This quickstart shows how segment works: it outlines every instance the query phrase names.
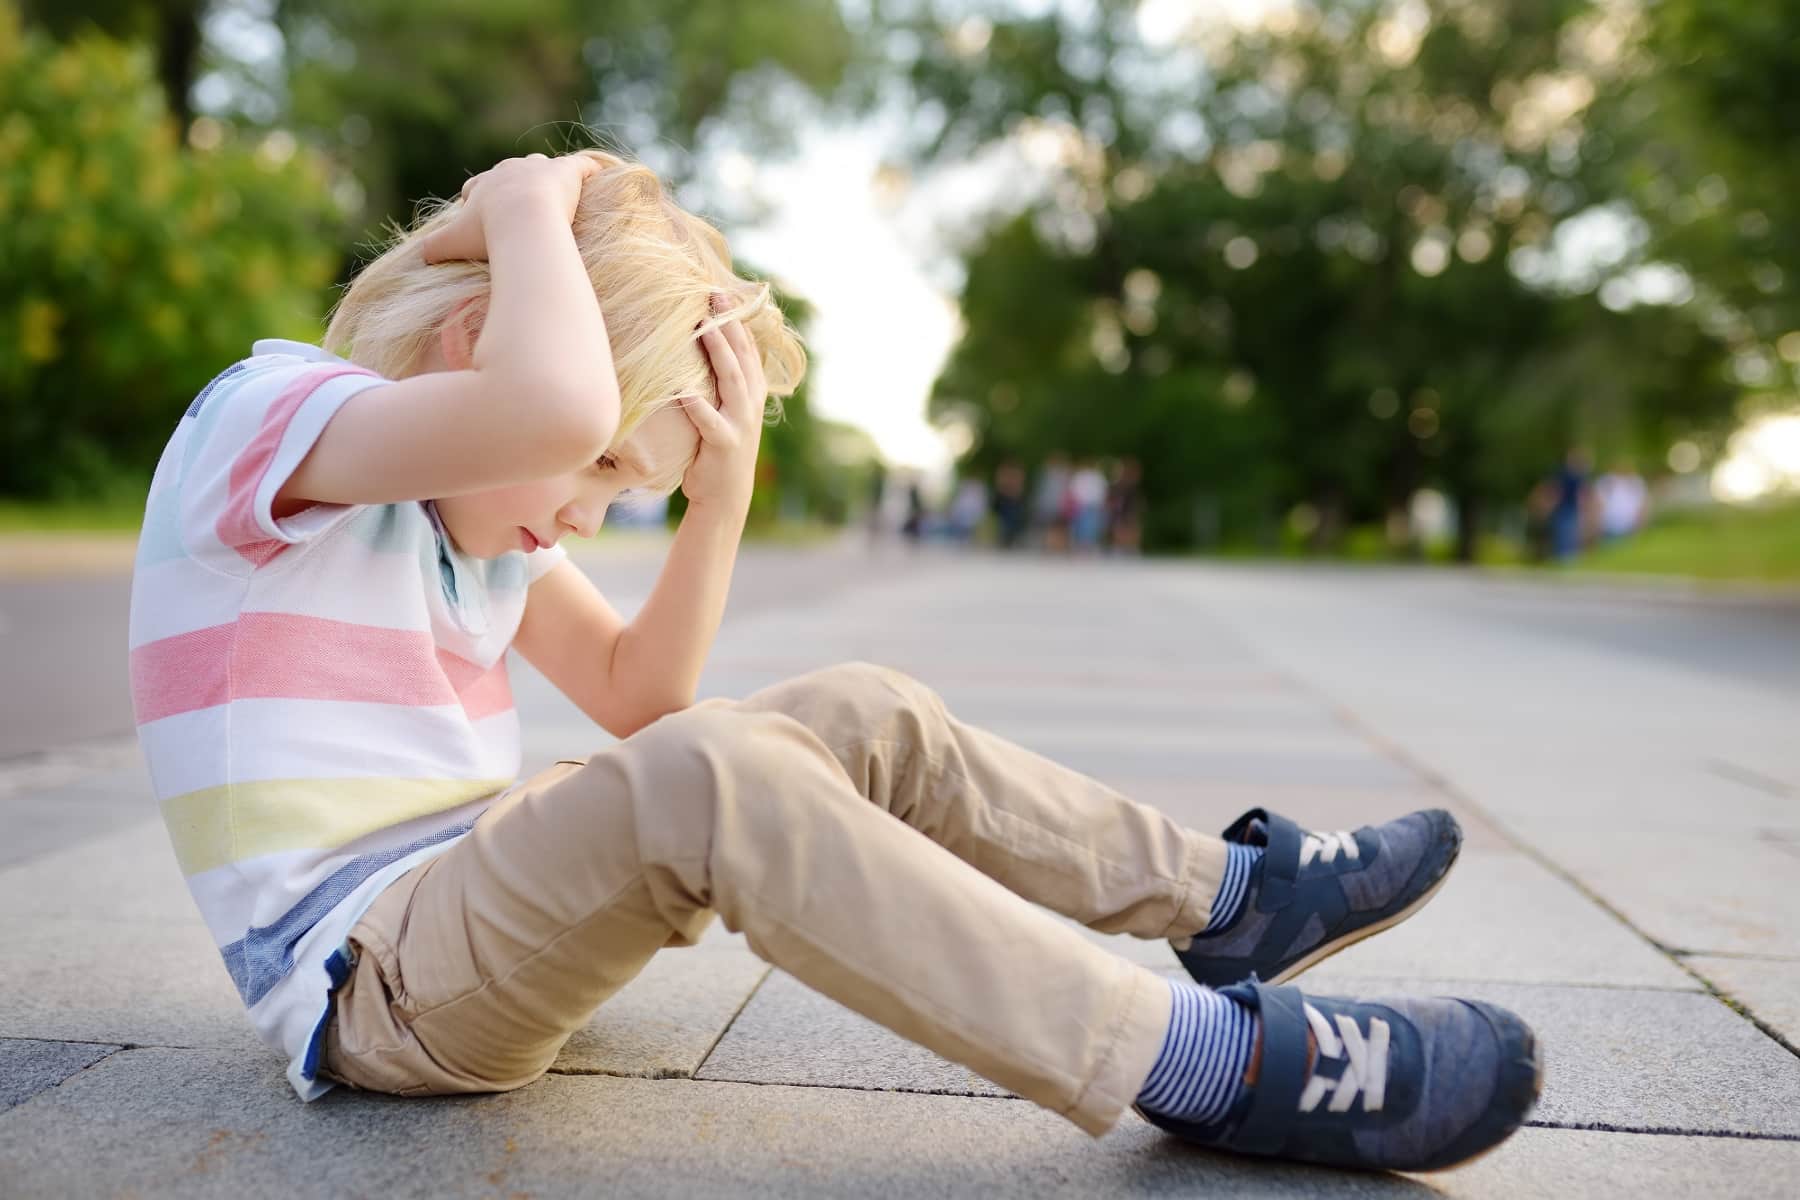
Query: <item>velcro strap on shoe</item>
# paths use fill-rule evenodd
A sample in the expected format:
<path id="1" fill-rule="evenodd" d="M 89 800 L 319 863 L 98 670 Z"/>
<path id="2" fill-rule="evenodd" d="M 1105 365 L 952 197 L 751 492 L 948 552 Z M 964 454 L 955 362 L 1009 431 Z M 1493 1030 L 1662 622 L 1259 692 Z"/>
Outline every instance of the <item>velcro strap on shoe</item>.
<path id="1" fill-rule="evenodd" d="M 1255 1153 L 1274 1154 L 1280 1151 L 1291 1132 L 1308 1072 L 1308 1024 L 1304 1013 L 1302 993 L 1295 987 L 1272 987 L 1255 980 L 1236 986 L 1254 991 L 1262 1022 L 1262 1046 L 1257 1081 L 1250 1089 L 1249 1105 L 1240 1124 L 1229 1139 L 1233 1148 Z"/>
<path id="2" fill-rule="evenodd" d="M 1303 836 L 1304 832 L 1292 821 L 1279 815 L 1265 812 L 1261 814 L 1267 839 L 1264 855 L 1260 864 L 1261 876 L 1256 896 L 1256 907 L 1259 911 L 1272 912 L 1287 908 L 1295 898 Z"/>

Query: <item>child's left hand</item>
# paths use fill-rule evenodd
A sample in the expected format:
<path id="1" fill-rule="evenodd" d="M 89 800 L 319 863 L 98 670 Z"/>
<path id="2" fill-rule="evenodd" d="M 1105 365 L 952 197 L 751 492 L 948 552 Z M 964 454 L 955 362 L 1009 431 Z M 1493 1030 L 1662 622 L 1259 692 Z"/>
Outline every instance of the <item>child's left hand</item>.
<path id="1" fill-rule="evenodd" d="M 682 489 L 690 504 L 716 508 L 734 505 L 746 512 L 751 497 L 767 395 L 767 387 L 758 349 L 741 322 L 733 321 L 702 334 L 702 343 L 710 359 L 716 381 L 719 402 L 716 408 L 704 397 L 683 397 L 683 409 L 700 434 L 699 451 L 682 480 Z"/>

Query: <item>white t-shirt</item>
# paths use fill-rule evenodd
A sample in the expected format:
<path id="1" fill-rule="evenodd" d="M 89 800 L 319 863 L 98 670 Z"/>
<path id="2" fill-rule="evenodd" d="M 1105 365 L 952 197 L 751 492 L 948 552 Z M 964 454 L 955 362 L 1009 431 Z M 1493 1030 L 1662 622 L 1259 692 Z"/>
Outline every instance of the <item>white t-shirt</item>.
<path id="1" fill-rule="evenodd" d="M 136 559 L 130 609 L 130 676 L 138 731 L 157 799 L 185 878 L 261 1038 L 290 1058 L 289 1082 L 308 1101 L 331 1089 L 316 1076 L 332 991 L 349 973 L 346 934 L 383 887 L 413 866 L 447 849 L 518 776 L 519 732 L 504 657 L 523 615 L 527 587 L 567 555 L 559 548 L 474 560 L 455 548 L 429 502 L 313 506 L 278 522 L 271 511 L 275 495 L 346 399 L 389 381 L 312 345 L 265 339 L 204 389 L 182 417 L 155 470 Z"/>

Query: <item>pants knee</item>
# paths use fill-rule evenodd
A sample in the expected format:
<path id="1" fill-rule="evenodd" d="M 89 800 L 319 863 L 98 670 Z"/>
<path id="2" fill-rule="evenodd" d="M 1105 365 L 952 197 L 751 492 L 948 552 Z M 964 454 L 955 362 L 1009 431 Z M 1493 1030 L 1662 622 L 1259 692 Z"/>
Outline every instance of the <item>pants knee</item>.
<path id="1" fill-rule="evenodd" d="M 854 712 L 865 724 L 871 721 L 882 723 L 896 714 L 913 714 L 920 720 L 930 720 L 942 712 L 942 703 L 934 691 L 909 675 L 894 669 L 863 661 L 848 661 L 817 670 L 792 681 L 794 687 L 806 696 L 810 706 L 832 713 Z"/>
<path id="2" fill-rule="evenodd" d="M 779 811 L 810 791 L 791 786 L 796 776 L 816 767 L 812 760 L 830 758 L 803 725 L 787 716 L 704 704 L 664 717 L 632 738 L 635 778 L 630 786 L 639 821 L 640 850 L 650 858 L 704 857 L 727 808 L 733 821 L 790 820 L 791 814 Z"/>

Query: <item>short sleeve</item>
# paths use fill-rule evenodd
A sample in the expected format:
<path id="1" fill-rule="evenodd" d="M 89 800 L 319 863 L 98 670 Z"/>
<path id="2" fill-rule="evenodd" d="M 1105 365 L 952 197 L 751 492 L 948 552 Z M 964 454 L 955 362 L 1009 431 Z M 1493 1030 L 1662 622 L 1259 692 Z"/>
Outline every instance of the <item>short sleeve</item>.
<path id="1" fill-rule="evenodd" d="M 270 562 L 292 546 L 312 540 L 344 520 L 358 506 L 320 503 L 278 521 L 272 512 L 275 496 L 317 441 L 329 421 L 350 397 L 389 381 L 363 368 L 341 360 L 317 361 L 277 353 L 242 361 L 208 386 L 183 420 L 190 422 L 178 484 L 181 539 L 190 556 L 232 574 L 246 574 Z"/>
<path id="2" fill-rule="evenodd" d="M 531 552 L 526 555 L 527 586 L 535 583 L 556 566 L 568 558 L 567 551 L 559 544 Z"/>

